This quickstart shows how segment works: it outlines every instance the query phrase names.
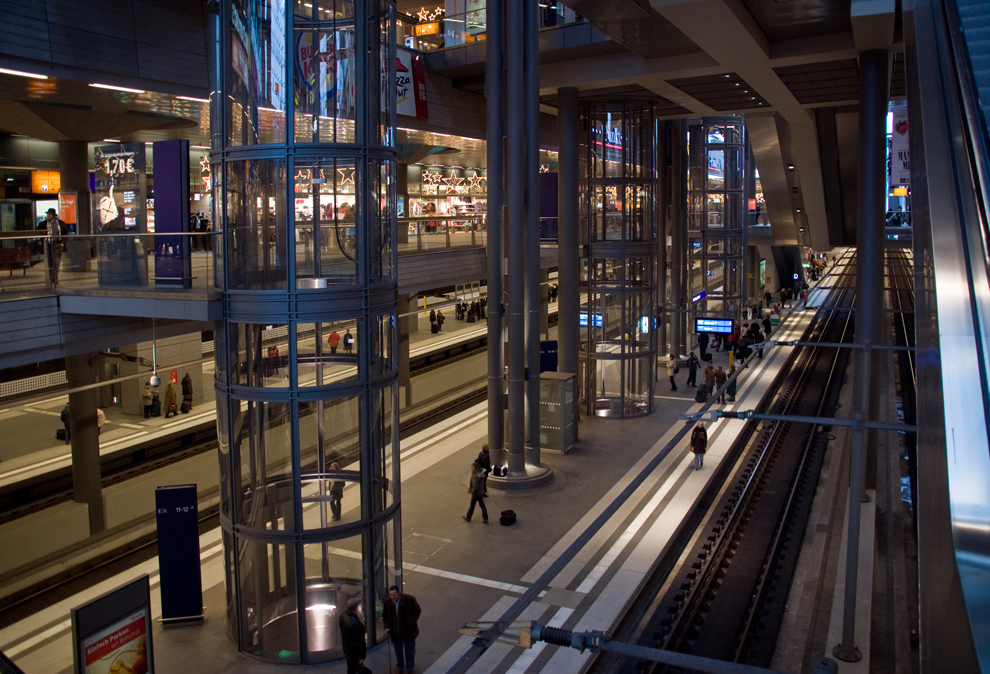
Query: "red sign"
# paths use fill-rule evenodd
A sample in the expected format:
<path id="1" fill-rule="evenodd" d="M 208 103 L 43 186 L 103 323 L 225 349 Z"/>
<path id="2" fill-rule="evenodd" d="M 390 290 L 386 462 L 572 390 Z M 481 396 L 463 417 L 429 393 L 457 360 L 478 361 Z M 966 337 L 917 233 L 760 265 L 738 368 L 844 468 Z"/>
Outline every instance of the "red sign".
<path id="1" fill-rule="evenodd" d="M 177 375 L 177 371 L 173 369 L 170 373 L 169 377 L 170 381 L 172 384 L 176 384 L 178 381 Z"/>

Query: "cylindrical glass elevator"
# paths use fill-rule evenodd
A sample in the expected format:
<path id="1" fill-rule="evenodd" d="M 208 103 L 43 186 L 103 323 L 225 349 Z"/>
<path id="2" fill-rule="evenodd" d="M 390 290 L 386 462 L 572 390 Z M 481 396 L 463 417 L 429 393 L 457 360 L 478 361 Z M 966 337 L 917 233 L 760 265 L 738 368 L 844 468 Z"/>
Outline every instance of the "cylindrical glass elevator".
<path id="1" fill-rule="evenodd" d="M 580 171 L 583 176 L 579 212 L 579 227 L 586 254 L 581 272 L 582 303 L 580 308 L 582 376 L 580 385 L 586 414 L 621 417 L 641 415 L 652 411 L 657 346 L 655 312 L 657 293 L 656 277 L 657 185 L 656 150 L 657 128 L 654 105 L 651 101 L 588 102 L 583 109 L 588 128 Z"/>
<path id="2" fill-rule="evenodd" d="M 687 264 L 689 307 L 689 331 L 693 331 L 693 317 L 722 317 L 738 319 L 746 291 L 744 258 L 747 245 L 745 223 L 745 123 L 741 116 L 703 118 L 700 125 L 692 125 L 689 130 L 689 179 Z"/>
<path id="3" fill-rule="evenodd" d="M 351 597 L 361 597 L 371 644 L 383 636 L 375 609 L 392 583 L 401 583 L 397 414 L 397 276 L 395 202 L 394 97 L 381 95 L 395 79 L 394 5 L 384 0 L 223 0 L 214 19 L 212 126 L 213 206 L 222 244 L 215 248 L 218 287 L 223 289 L 224 317 L 216 329 L 216 389 L 221 480 L 220 510 L 226 566 L 229 637 L 239 650 L 258 658 L 284 663 L 314 663 L 342 657 L 337 617 Z"/>

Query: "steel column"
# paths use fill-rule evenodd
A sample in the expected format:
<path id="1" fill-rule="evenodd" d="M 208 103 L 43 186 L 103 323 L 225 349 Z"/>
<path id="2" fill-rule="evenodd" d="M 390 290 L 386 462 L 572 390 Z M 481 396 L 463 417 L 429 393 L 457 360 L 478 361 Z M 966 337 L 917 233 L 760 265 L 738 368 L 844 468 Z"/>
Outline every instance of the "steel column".
<path id="1" fill-rule="evenodd" d="M 579 284 L 578 189 L 579 115 L 578 88 L 569 87 L 558 90 L 558 260 L 558 372 L 579 373 L 579 313 L 580 297 Z M 578 423 L 579 406 L 575 404 L 575 429 Z"/>
<path id="2" fill-rule="evenodd" d="M 503 295 L 503 219 L 504 175 L 503 48 L 504 33 L 502 0 L 488 0 L 486 9 L 487 25 L 487 62 L 486 66 L 487 132 L 488 261 L 488 301 L 486 310 L 488 325 L 488 441 L 494 464 L 505 463 L 504 422 Z"/>

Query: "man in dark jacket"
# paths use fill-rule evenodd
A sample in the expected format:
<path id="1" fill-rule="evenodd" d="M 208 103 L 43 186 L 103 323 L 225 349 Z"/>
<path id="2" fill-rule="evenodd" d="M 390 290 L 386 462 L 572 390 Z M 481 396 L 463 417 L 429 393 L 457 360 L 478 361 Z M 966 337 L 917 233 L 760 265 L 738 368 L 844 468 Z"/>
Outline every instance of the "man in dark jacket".
<path id="1" fill-rule="evenodd" d="M 386 635 L 390 637 L 393 645 L 396 656 L 397 671 L 413 674 L 415 666 L 415 639 L 419 636 L 418 622 L 421 612 L 421 608 L 414 596 L 400 593 L 398 586 L 394 585 L 388 589 L 388 599 L 384 603 L 382 610 L 382 616 Z"/>
<path id="2" fill-rule="evenodd" d="M 347 663 L 347 674 L 361 674 L 366 653 L 365 626 L 357 614 L 357 609 L 361 602 L 361 598 L 355 597 L 348 601 L 346 611 L 339 616 L 339 625 L 342 647 Z"/>

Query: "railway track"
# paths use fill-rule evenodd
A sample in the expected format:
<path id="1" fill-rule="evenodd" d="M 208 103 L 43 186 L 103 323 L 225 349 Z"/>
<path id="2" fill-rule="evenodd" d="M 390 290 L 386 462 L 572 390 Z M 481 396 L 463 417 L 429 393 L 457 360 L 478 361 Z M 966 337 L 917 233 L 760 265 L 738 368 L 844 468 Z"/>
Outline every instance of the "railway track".
<path id="1" fill-rule="evenodd" d="M 828 426 L 784 420 L 751 421 L 736 440 L 722 471 L 714 476 L 695 513 L 689 532 L 656 567 L 656 572 L 612 638 L 635 642 L 641 645 L 765 667 L 769 665 L 826 446 Z M 802 346 L 790 371 L 783 377 L 775 397 L 760 412 L 776 416 L 833 417 L 850 350 L 827 346 Z M 847 278 L 828 306 L 821 309 L 806 334 L 805 341 L 825 343 L 852 342 L 853 327 L 850 308 L 853 298 Z M 594 672 L 658 672 L 675 670 L 621 656 L 601 656 L 593 668 Z"/>

